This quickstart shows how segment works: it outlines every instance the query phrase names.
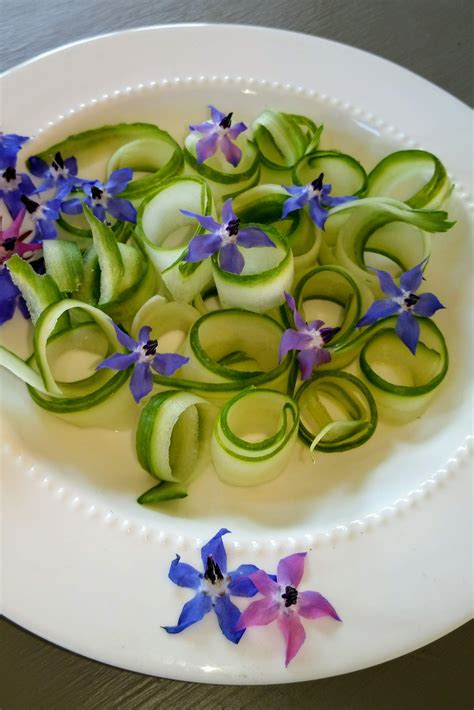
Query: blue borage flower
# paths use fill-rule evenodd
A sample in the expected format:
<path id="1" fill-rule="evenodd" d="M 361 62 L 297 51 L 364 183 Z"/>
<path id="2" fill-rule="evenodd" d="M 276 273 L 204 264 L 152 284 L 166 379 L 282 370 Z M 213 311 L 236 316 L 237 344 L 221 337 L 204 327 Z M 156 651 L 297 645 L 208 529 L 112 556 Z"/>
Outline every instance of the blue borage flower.
<path id="1" fill-rule="evenodd" d="M 283 334 L 280 342 L 279 357 L 280 362 L 290 350 L 298 350 L 297 359 L 300 366 L 302 380 L 310 379 L 315 366 L 325 364 L 331 361 L 331 354 L 325 347 L 341 328 L 324 327 L 324 321 L 316 320 L 307 323 L 297 310 L 294 298 L 285 291 L 285 297 L 287 304 L 292 311 L 296 329 L 287 329 Z"/>
<path id="2" fill-rule="evenodd" d="M 31 196 L 21 195 L 20 201 L 28 213 L 34 225 L 35 229 L 34 241 L 40 241 L 50 239 L 55 239 L 57 235 L 57 231 L 55 222 L 59 218 L 61 205 L 64 195 L 61 191 L 52 199 L 42 202 L 40 198 L 34 200 Z M 69 192 L 69 188 L 65 185 L 64 189 Z"/>
<path id="3" fill-rule="evenodd" d="M 212 610 L 216 613 L 221 631 L 231 641 L 237 645 L 244 633 L 244 629 L 235 629 L 241 613 L 237 606 L 231 601 L 230 596 L 253 597 L 257 592 L 257 588 L 247 576 L 259 570 L 255 565 L 247 564 L 240 565 L 234 572 L 227 572 L 227 556 L 221 537 L 231 531 L 223 527 L 201 549 L 203 568 L 202 573 L 190 565 L 181 562 L 178 554 L 169 569 L 169 579 L 178 586 L 189 588 L 196 592 L 195 596 L 183 606 L 177 625 L 163 627 L 169 634 L 177 634 L 199 621 Z"/>
<path id="4" fill-rule="evenodd" d="M 91 208 L 94 215 L 101 221 L 105 221 L 108 212 L 114 219 L 136 223 L 137 213 L 131 201 L 116 196 L 123 192 L 132 179 L 133 171 L 129 168 L 121 168 L 112 172 L 108 180 L 105 184 L 98 180 L 82 182 L 82 188 L 86 196 L 85 199 L 74 198 L 64 201 L 61 206 L 61 210 L 67 214 L 80 214 L 82 210 L 82 201 Z"/>
<path id="5" fill-rule="evenodd" d="M 281 218 L 282 220 L 292 211 L 302 209 L 307 203 L 309 206 L 310 215 L 313 221 L 320 229 L 324 229 L 325 223 L 329 215 L 329 209 L 359 198 L 352 196 L 331 197 L 330 194 L 332 188 L 332 184 L 323 184 L 324 173 L 321 173 L 317 178 L 310 183 L 304 186 L 281 186 L 292 196 L 285 201 Z"/>
<path id="6" fill-rule="evenodd" d="M 110 356 L 98 365 L 96 369 L 108 368 L 118 370 L 124 370 L 132 366 L 135 367 L 130 381 L 130 390 L 137 403 L 152 391 L 153 386 L 152 369 L 164 376 L 170 376 L 179 368 L 188 362 L 189 358 L 173 353 L 167 354 L 157 353 L 158 340 L 150 338 L 151 328 L 147 326 L 142 327 L 139 333 L 138 341 L 136 341 L 120 329 L 117 325 L 113 323 L 119 343 L 131 352 L 128 353 L 116 353 Z"/>
<path id="7" fill-rule="evenodd" d="M 396 332 L 402 341 L 411 352 L 415 355 L 420 335 L 420 326 L 415 316 L 430 317 L 438 310 L 445 308 L 433 293 L 424 293 L 419 295 L 415 293 L 421 285 L 423 278 L 423 267 L 427 260 L 427 258 L 413 268 L 402 273 L 399 279 L 400 286 L 396 285 L 391 275 L 386 271 L 374 269 L 378 277 L 381 290 L 389 297 L 374 301 L 366 313 L 359 321 L 357 325 L 358 328 L 372 324 L 379 320 L 398 314 Z"/>
<path id="8" fill-rule="evenodd" d="M 29 171 L 36 177 L 40 178 L 44 181 L 36 190 L 36 192 L 43 192 L 55 187 L 58 187 L 61 191 L 65 193 L 64 187 L 67 185 L 70 192 L 73 188 L 80 187 L 85 181 L 78 177 L 78 167 L 76 158 L 73 156 L 64 159 L 59 151 L 57 151 L 50 165 L 45 161 L 37 156 L 34 156 L 29 159 Z"/>
<path id="9" fill-rule="evenodd" d="M 257 247 L 275 247 L 275 245 L 262 229 L 255 227 L 248 227 L 240 230 L 240 221 L 232 209 L 232 198 L 229 198 L 222 207 L 222 223 L 218 223 L 213 217 L 198 214 L 185 210 L 180 210 L 183 214 L 195 218 L 203 228 L 207 230 L 205 234 L 194 237 L 188 245 L 188 253 L 183 257 L 183 261 L 192 262 L 199 262 L 214 254 L 219 253 L 219 262 L 222 269 L 231 273 L 240 274 L 244 268 L 245 260 L 237 246 L 246 248 Z"/>
<path id="10" fill-rule="evenodd" d="M 196 145 L 196 155 L 198 163 L 201 164 L 215 154 L 219 148 L 223 153 L 227 161 L 235 167 L 239 164 L 242 156 L 242 150 L 231 141 L 236 140 L 241 133 L 247 130 L 247 126 L 242 122 L 232 125 L 233 112 L 226 114 L 211 105 L 210 104 L 211 116 L 211 120 L 202 123 L 189 126 L 190 130 L 204 134 L 202 139 L 199 140 Z"/>

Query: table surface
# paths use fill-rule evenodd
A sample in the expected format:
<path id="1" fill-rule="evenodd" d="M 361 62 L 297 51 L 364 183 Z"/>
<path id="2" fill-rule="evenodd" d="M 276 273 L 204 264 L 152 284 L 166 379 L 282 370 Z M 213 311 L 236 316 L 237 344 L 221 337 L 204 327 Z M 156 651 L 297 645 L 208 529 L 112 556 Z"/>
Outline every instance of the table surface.
<path id="1" fill-rule="evenodd" d="M 309 33 L 352 45 L 392 60 L 430 80 L 470 105 L 474 105 L 474 82 L 472 57 L 473 7 L 471 0 L 284 0 L 240 0 L 232 3 L 219 0 L 120 0 L 14 0 L 0 0 L 0 13 L 3 31 L 0 37 L 0 71 L 5 70 L 36 55 L 69 42 L 103 33 L 148 25 L 184 22 L 216 22 L 260 25 Z M 294 685 L 243 687 L 201 685 L 148 677 L 109 667 L 75 655 L 44 641 L 6 620 L 0 620 L 0 707 L 4 710 L 38 710 L 110 708 L 212 708 L 245 709 L 298 707 L 322 710 L 406 710 L 423 708 L 466 710 L 472 706 L 469 651 L 472 646 L 473 624 L 468 624 L 420 650 L 379 666 L 339 677 Z"/>

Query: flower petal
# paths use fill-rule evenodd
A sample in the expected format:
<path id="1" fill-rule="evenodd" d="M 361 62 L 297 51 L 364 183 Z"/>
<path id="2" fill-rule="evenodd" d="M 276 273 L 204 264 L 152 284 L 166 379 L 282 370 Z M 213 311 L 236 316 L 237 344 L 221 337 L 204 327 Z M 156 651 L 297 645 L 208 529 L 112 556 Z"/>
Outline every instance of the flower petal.
<path id="1" fill-rule="evenodd" d="M 243 255 L 239 251 L 235 244 L 227 244 L 219 250 L 219 263 L 222 270 L 236 274 L 240 274 L 244 268 L 245 262 Z"/>
<path id="2" fill-rule="evenodd" d="M 112 172 L 105 186 L 106 189 L 109 194 L 114 197 L 124 191 L 128 184 L 132 180 L 133 174 L 133 170 L 130 168 L 124 167 L 126 168 L 120 168 Z"/>
<path id="3" fill-rule="evenodd" d="M 227 528 L 222 528 L 201 548 L 201 556 L 204 569 L 206 569 L 208 557 L 211 556 L 215 563 L 217 563 L 220 569 L 223 573 L 227 573 L 227 555 L 222 540 L 222 536 L 230 532 Z"/>
<path id="4" fill-rule="evenodd" d="M 131 351 L 135 350 L 138 345 L 138 343 L 134 340 L 126 333 L 122 330 L 114 323 L 112 322 L 118 340 L 121 345 Z"/>
<path id="5" fill-rule="evenodd" d="M 201 582 L 201 575 L 195 568 L 188 564 L 180 562 L 180 556 L 176 554 L 176 558 L 171 563 L 168 576 L 171 581 L 178 586 L 195 589 L 199 589 Z"/>
<path id="6" fill-rule="evenodd" d="M 163 627 L 168 633 L 173 634 L 179 633 L 200 620 L 212 609 L 212 601 L 210 596 L 200 592 L 194 598 L 187 602 L 183 607 L 176 626 L 165 626 Z"/>
<path id="7" fill-rule="evenodd" d="M 298 586 L 303 576 L 306 552 L 295 553 L 281 559 L 278 564 L 277 571 L 277 576 L 278 584 L 285 586 L 299 587 Z"/>
<path id="8" fill-rule="evenodd" d="M 0 169 L 4 169 L 10 166 L 15 167 L 17 159 L 17 154 L 25 142 L 29 140 L 29 137 L 22 136 L 15 134 L 0 134 Z"/>
<path id="9" fill-rule="evenodd" d="M 334 608 L 324 596 L 317 592 L 313 591 L 306 591 L 298 593 L 297 606 L 297 613 L 306 618 L 314 619 L 329 616 L 337 620 L 342 621 Z"/>
<path id="10" fill-rule="evenodd" d="M 224 113 L 219 110 L 214 106 L 210 105 L 208 106 L 211 111 L 211 117 L 214 124 L 218 124 L 225 118 L 227 114 Z"/>
<path id="11" fill-rule="evenodd" d="M 25 206 L 21 200 L 21 194 L 19 190 L 11 191 L 4 192 L 2 197 L 5 204 L 13 220 Z"/>
<path id="12" fill-rule="evenodd" d="M 65 159 L 64 162 L 65 167 L 70 175 L 76 178 L 78 171 L 77 159 L 73 156 L 70 157 Z"/>
<path id="13" fill-rule="evenodd" d="M 423 267 L 429 258 L 427 256 L 423 261 L 412 268 L 404 272 L 400 277 L 400 287 L 405 291 L 414 292 L 418 290 L 421 285 L 423 277 Z"/>
<path id="14" fill-rule="evenodd" d="M 185 215 L 191 217 L 195 218 L 203 228 L 212 233 L 218 231 L 221 226 L 213 217 L 205 215 L 201 215 L 187 210 L 181 209 L 180 212 Z"/>
<path id="15" fill-rule="evenodd" d="M 105 209 L 101 204 L 95 204 L 92 206 L 92 210 L 95 217 L 100 221 L 105 222 L 106 218 L 106 214 Z M 87 203 L 90 207 L 91 206 L 91 202 L 86 200 L 86 205 Z"/>
<path id="16" fill-rule="evenodd" d="M 297 354 L 297 358 L 301 372 L 301 379 L 304 381 L 312 377 L 314 367 L 322 362 L 317 362 L 320 357 L 319 353 L 326 352 L 331 360 L 329 352 L 319 348 L 313 348 L 305 351 L 301 351 Z"/>
<path id="17" fill-rule="evenodd" d="M 237 238 L 237 243 L 241 246 L 246 248 L 257 247 L 277 247 L 274 243 L 262 229 L 255 227 L 249 227 L 239 231 Z"/>
<path id="18" fill-rule="evenodd" d="M 13 238 L 17 239 L 19 236 L 21 226 L 23 221 L 26 214 L 26 210 L 24 207 L 16 216 L 9 226 L 4 230 L 0 230 L 0 239 L 3 241 Z M 1 226 L 1 218 L 0 220 L 0 228 Z"/>
<path id="19" fill-rule="evenodd" d="M 291 661 L 296 655 L 305 641 L 306 633 L 297 613 L 293 612 L 288 612 L 281 615 L 278 620 L 279 627 L 285 639 L 286 645 L 286 649 L 285 666 L 288 666 Z"/>
<path id="20" fill-rule="evenodd" d="M 249 576 L 251 580 L 256 587 L 260 593 L 266 596 L 276 594 L 278 591 L 278 585 L 274 579 L 263 570 L 258 570 Z"/>
<path id="21" fill-rule="evenodd" d="M 327 195 L 321 196 L 321 203 L 325 206 L 330 208 L 338 206 L 359 199 L 355 196 L 341 196 L 335 197 Z"/>
<path id="22" fill-rule="evenodd" d="M 150 326 L 142 326 L 142 327 L 139 332 L 138 337 L 138 345 L 142 346 L 146 344 L 149 340 L 150 338 L 151 330 L 152 330 Z M 136 345 L 133 346 L 136 347 Z"/>
<path id="23" fill-rule="evenodd" d="M 197 132 L 206 134 L 210 132 L 210 131 L 214 131 L 216 127 L 214 123 L 210 121 L 206 121 L 198 124 L 189 125 L 189 129 L 192 131 L 197 131 Z"/>
<path id="24" fill-rule="evenodd" d="M 225 637 L 236 644 L 239 642 L 245 630 L 243 629 L 236 629 L 236 625 L 240 617 L 240 611 L 236 605 L 231 600 L 228 594 L 215 597 L 214 604 L 214 609 L 217 616 L 220 628 Z"/>
<path id="25" fill-rule="evenodd" d="M 390 298 L 388 299 L 383 299 L 374 301 L 365 314 L 359 321 L 356 327 L 358 328 L 372 324 L 379 320 L 393 315 L 399 312 L 400 308 L 400 305 Z"/>
<path id="26" fill-rule="evenodd" d="M 153 390 L 153 380 L 149 364 L 146 362 L 139 362 L 135 365 L 130 382 L 130 390 L 137 404 Z"/>
<path id="27" fill-rule="evenodd" d="M 4 300 L 0 293 L 0 325 L 8 321 L 13 317 L 16 307 L 16 303 L 17 295 L 13 298 Z"/>
<path id="28" fill-rule="evenodd" d="M 221 214 L 222 224 L 226 225 L 230 222 L 237 219 L 237 216 L 234 211 L 232 205 L 232 198 L 228 198 L 224 203 L 222 207 Z"/>
<path id="29" fill-rule="evenodd" d="M 37 156 L 31 156 L 28 161 L 28 168 L 31 174 L 32 174 L 36 177 L 42 178 L 46 177 L 49 173 L 49 167 L 47 163 L 42 159 Z"/>
<path id="30" fill-rule="evenodd" d="M 136 223 L 137 217 L 137 211 L 131 202 L 122 198 L 109 198 L 107 206 L 107 210 L 116 220 L 127 221 L 132 223 Z"/>
<path id="31" fill-rule="evenodd" d="M 223 135 L 221 139 L 221 149 L 227 161 L 235 167 L 237 167 L 241 161 L 242 153 L 241 149 L 231 141 L 228 135 Z"/>
<path id="32" fill-rule="evenodd" d="M 247 607 L 238 620 L 236 627 L 238 629 L 244 629 L 253 626 L 260 626 L 269 624 L 278 617 L 280 607 L 278 602 L 271 597 L 266 597 L 253 602 Z"/>
<path id="33" fill-rule="evenodd" d="M 218 145 L 219 141 L 219 135 L 216 133 L 210 133 L 209 135 L 202 138 L 196 144 L 196 156 L 198 164 L 202 164 L 206 160 L 213 156 L 217 150 Z"/>
<path id="34" fill-rule="evenodd" d="M 295 324 L 298 329 L 304 329 L 307 327 L 307 323 L 297 310 L 295 301 L 293 296 L 285 291 L 284 295 L 288 306 L 292 310 Z"/>
<path id="35" fill-rule="evenodd" d="M 233 140 L 236 140 L 240 134 L 247 130 L 247 128 L 246 124 L 242 122 L 239 122 L 235 124 L 231 126 L 231 128 L 227 131 L 227 135 Z"/>
<path id="36" fill-rule="evenodd" d="M 130 353 L 126 354 L 120 353 L 115 353 L 104 360 L 96 366 L 96 370 L 107 368 L 117 370 L 124 370 L 136 363 L 138 357 L 137 353 Z"/>
<path id="37" fill-rule="evenodd" d="M 402 296 L 403 292 L 395 283 L 390 273 L 383 270 L 371 269 L 376 272 L 379 282 L 381 290 L 386 294 L 391 297 L 397 297 Z"/>
<path id="38" fill-rule="evenodd" d="M 290 350 L 305 350 L 312 347 L 312 339 L 311 334 L 291 329 L 287 329 L 283 334 L 280 341 L 279 354 L 279 363 L 283 359 Z"/>
<path id="39" fill-rule="evenodd" d="M 83 210 L 83 204 L 81 200 L 77 198 L 72 198 L 61 203 L 61 211 L 67 214 L 75 215 L 76 214 L 80 214 Z"/>
<path id="40" fill-rule="evenodd" d="M 152 362 L 153 369 L 163 376 L 170 376 L 178 369 L 189 362 L 189 358 L 173 353 L 167 354 L 157 354 L 154 358 Z"/>
<path id="41" fill-rule="evenodd" d="M 427 317 L 431 317 L 437 310 L 444 309 L 444 306 L 434 294 L 430 293 L 425 293 L 420 295 L 419 299 L 416 304 L 412 307 L 413 312 L 420 316 Z"/>
<path id="42" fill-rule="evenodd" d="M 309 207 L 310 215 L 314 223 L 322 230 L 324 230 L 325 223 L 330 213 L 322 207 L 318 199 L 319 198 L 314 198 L 309 201 Z"/>
<path id="43" fill-rule="evenodd" d="M 50 221 L 46 219 L 41 219 L 36 222 L 36 227 L 35 240 L 42 240 L 55 239 L 57 235 L 57 231 L 54 222 Z"/>
<path id="44" fill-rule="evenodd" d="M 282 214 L 280 220 L 286 218 L 290 212 L 301 209 L 302 207 L 301 203 L 301 198 L 295 197 L 290 197 L 284 202 L 283 207 Z"/>
<path id="45" fill-rule="evenodd" d="M 257 589 L 253 582 L 249 579 L 249 575 L 259 570 L 255 565 L 249 564 L 242 564 L 235 571 L 228 573 L 230 580 L 228 588 L 230 594 L 234 596 L 248 597 L 252 597 L 257 593 Z"/>
<path id="46" fill-rule="evenodd" d="M 420 334 L 420 326 L 415 316 L 410 311 L 403 311 L 398 317 L 396 327 L 396 332 L 402 341 L 415 356 L 416 350 Z"/>
<path id="47" fill-rule="evenodd" d="M 187 254 L 183 257 L 183 261 L 190 262 L 199 262 L 218 252 L 222 244 L 222 238 L 217 234 L 205 234 L 196 236 L 189 242 Z"/>

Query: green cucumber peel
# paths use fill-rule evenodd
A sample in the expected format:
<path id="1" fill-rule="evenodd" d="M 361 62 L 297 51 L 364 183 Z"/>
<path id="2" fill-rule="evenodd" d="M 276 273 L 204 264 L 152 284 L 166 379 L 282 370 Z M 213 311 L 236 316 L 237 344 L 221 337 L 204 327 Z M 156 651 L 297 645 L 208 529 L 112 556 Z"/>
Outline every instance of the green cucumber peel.
<path id="1" fill-rule="evenodd" d="M 13 282 L 19 289 L 25 301 L 33 323 L 36 324 L 42 312 L 50 305 L 61 300 L 61 293 L 54 279 L 48 274 L 41 275 L 36 273 L 30 264 L 15 254 L 10 257 L 6 263 L 6 267 L 9 271 Z"/>
<path id="2" fill-rule="evenodd" d="M 79 291 L 84 279 L 84 266 L 81 252 L 76 243 L 63 240 L 45 240 L 43 243 L 43 253 L 46 271 L 53 279 L 62 293 L 74 293 Z"/>
<path id="3" fill-rule="evenodd" d="M 153 487 L 142 494 L 137 498 L 137 502 L 142 505 L 146 505 L 164 502 L 167 501 L 181 499 L 187 497 L 187 488 L 181 484 L 165 481 L 163 481 Z"/>

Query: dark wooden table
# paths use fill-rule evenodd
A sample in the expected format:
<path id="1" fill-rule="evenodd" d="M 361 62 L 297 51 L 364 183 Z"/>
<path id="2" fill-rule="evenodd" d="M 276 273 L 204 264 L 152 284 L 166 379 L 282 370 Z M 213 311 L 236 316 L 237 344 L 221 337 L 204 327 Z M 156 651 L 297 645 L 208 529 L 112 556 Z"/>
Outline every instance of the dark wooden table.
<path id="1" fill-rule="evenodd" d="M 466 625 L 432 644 L 406 656 L 370 669 L 339 677 L 294 685 L 250 687 L 208 686 L 147 677 L 109 667 L 72 654 L 36 637 L 6 620 L 0 622 L 0 707 L 4 710 L 66 710 L 159 708 L 252 710 L 290 708 L 328 710 L 467 710 L 473 706 L 469 671 L 472 655 L 472 624 Z M 432 81 L 472 106 L 474 90 L 472 54 L 473 18 L 473 0 L 245 0 L 51 0 L 0 0 L 0 67 L 2 71 L 45 51 L 75 40 L 107 32 L 141 26 L 179 22 L 224 22 L 270 26 L 315 34 L 362 48 L 401 64 Z"/>

